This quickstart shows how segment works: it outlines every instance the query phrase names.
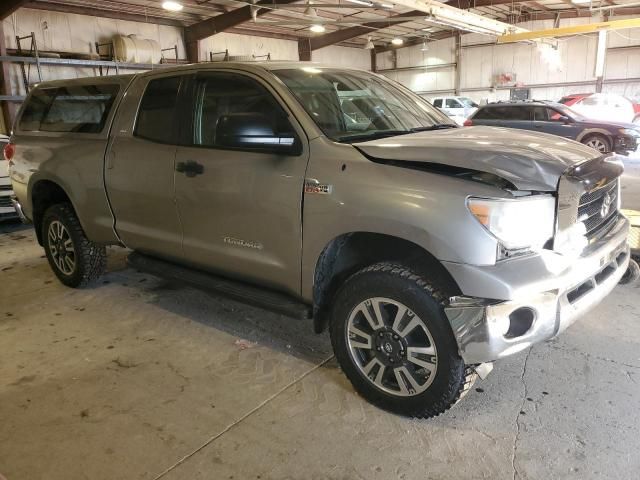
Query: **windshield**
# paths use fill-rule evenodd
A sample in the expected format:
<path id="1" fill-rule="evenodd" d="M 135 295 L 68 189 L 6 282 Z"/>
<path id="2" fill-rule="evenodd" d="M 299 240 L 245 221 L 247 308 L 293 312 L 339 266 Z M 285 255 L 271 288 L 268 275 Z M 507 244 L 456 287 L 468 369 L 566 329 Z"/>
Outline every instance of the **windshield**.
<path id="1" fill-rule="evenodd" d="M 272 72 L 282 80 L 293 93 L 299 102 L 327 137 L 339 142 L 367 141 L 371 139 L 442 128 L 456 128 L 450 119 L 418 96 L 403 90 L 390 82 L 365 72 L 337 70 L 305 67 L 300 69 L 277 70 Z"/>
<path id="2" fill-rule="evenodd" d="M 458 101 L 462 103 L 465 107 L 470 107 L 477 108 L 478 106 L 479 105 L 469 98 L 465 97 L 458 97 Z"/>

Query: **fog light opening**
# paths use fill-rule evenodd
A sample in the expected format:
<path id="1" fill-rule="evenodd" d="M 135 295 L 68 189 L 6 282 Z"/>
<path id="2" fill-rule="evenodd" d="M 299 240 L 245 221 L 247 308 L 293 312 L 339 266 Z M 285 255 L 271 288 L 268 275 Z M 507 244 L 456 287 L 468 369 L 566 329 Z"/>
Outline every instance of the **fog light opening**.
<path id="1" fill-rule="evenodd" d="M 521 336 L 528 332 L 531 328 L 535 319 L 536 315 L 534 310 L 528 307 L 522 307 L 513 311 L 509 316 L 509 328 L 505 335 L 505 338 L 510 339 L 516 338 Z"/>

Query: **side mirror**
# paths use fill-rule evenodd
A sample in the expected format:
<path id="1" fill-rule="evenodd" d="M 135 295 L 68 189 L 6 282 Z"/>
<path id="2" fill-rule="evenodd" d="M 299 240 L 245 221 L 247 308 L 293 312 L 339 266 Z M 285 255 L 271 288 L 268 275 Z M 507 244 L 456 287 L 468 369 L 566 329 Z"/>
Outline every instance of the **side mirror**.
<path id="1" fill-rule="evenodd" d="M 248 113 L 235 113 L 221 116 L 217 122 L 216 131 L 216 144 L 226 147 L 262 150 L 276 153 L 289 154 L 295 154 L 299 149 L 297 140 L 293 134 L 289 134 L 282 136 L 276 133 L 273 121 L 264 114 L 250 112 Z"/>
<path id="2" fill-rule="evenodd" d="M 571 120 L 568 116 L 562 115 L 558 118 L 558 121 L 563 122 L 564 124 L 568 124 L 573 122 Z"/>

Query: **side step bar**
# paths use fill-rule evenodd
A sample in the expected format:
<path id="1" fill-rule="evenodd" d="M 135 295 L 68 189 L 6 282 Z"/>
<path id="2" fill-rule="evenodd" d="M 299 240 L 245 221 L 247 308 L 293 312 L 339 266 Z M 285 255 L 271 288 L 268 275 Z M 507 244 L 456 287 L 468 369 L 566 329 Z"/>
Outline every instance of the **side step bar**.
<path id="1" fill-rule="evenodd" d="M 192 269 L 136 252 L 132 252 L 127 258 L 128 265 L 141 271 L 207 291 L 218 293 L 226 297 L 298 319 L 311 319 L 311 308 L 293 298 L 281 293 L 264 289 L 245 283 L 220 277 L 210 273 Z"/>

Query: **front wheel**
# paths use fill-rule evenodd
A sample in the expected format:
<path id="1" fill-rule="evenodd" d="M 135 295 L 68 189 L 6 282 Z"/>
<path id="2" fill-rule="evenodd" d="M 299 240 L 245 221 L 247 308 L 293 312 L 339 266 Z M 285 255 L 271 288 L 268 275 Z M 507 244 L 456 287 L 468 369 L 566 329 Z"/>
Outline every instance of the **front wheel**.
<path id="1" fill-rule="evenodd" d="M 458 353 L 457 345 L 443 308 L 444 297 L 428 281 L 401 265 L 381 263 L 363 269 L 348 279 L 336 295 L 330 329 L 332 344 L 339 363 L 356 390 L 370 402 L 386 410 L 413 417 L 428 418 L 438 415 L 451 407 L 470 389 L 476 378 L 472 368 L 467 368 Z"/>
<path id="2" fill-rule="evenodd" d="M 602 135 L 595 134 L 586 137 L 582 142 L 586 145 L 602 153 L 607 153 L 612 151 L 611 143 L 608 138 Z"/>
<path id="3" fill-rule="evenodd" d="M 53 205 L 47 209 L 44 215 L 42 225 L 42 233 L 45 252 L 51 268 L 62 283 L 70 287 L 83 287 L 100 277 L 106 269 L 106 251 L 105 247 L 92 242 L 87 238 L 71 205 L 67 203 Z"/>

